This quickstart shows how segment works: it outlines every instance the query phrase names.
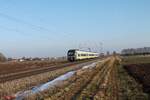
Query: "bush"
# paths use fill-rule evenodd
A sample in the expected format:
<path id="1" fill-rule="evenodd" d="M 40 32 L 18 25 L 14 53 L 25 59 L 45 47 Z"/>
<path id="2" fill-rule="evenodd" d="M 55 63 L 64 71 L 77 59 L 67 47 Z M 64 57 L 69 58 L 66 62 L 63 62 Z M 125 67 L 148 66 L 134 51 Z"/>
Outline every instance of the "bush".
<path id="1" fill-rule="evenodd" d="M 5 56 L 1 53 L 0 54 L 0 62 L 3 62 L 7 60 Z"/>

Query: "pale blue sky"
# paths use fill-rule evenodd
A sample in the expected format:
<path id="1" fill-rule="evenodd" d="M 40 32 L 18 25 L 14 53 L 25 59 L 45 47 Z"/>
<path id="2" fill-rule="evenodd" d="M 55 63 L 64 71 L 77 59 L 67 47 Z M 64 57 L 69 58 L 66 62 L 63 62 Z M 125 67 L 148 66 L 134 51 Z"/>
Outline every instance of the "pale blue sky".
<path id="1" fill-rule="evenodd" d="M 97 44 L 97 48 L 100 42 L 102 42 L 104 47 L 103 51 L 111 50 L 109 51 L 115 50 L 119 51 L 123 48 L 139 47 L 150 46 L 150 0 L 0 0 L 0 52 L 2 52 L 8 57 L 34 56 L 44 57 L 47 56 L 61 56 L 65 55 L 67 50 L 71 48 L 78 48 L 80 44 L 85 45 L 83 44 L 92 45 Z"/>

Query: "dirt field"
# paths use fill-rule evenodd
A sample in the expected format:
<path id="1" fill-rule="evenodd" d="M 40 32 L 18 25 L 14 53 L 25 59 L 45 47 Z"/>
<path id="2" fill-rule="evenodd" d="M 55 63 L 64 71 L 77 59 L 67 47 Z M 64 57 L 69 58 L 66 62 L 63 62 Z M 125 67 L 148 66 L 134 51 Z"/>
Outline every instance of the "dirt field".
<path id="1" fill-rule="evenodd" d="M 130 75 L 134 77 L 136 81 L 142 84 L 143 86 L 144 91 L 150 93 L 150 56 L 134 56 L 132 57 L 126 57 L 122 60 L 124 61 L 123 64 L 124 68 L 127 70 Z"/>
<path id="2" fill-rule="evenodd" d="M 57 67 L 58 68 L 54 70 L 56 71 L 46 71 L 43 73 L 35 75 L 33 75 L 29 77 L 28 78 L 26 74 L 26 77 L 18 79 L 13 79 L 15 80 L 0 83 L 0 98 L 9 95 L 7 96 L 12 95 L 13 95 L 19 91 L 26 90 L 33 88 L 35 86 L 37 86 L 44 83 L 56 78 L 57 77 L 63 74 L 64 74 L 69 71 L 80 69 L 82 65 L 83 66 L 86 65 L 94 61 L 92 60 L 88 61 L 88 62 L 86 61 L 72 62 L 68 64 L 68 63 L 64 65 L 66 66 L 62 66 L 62 67 L 61 69 L 58 65 Z M 51 66 L 50 68 L 52 68 Z"/>
<path id="3" fill-rule="evenodd" d="M 135 80 L 135 78 L 130 75 L 127 70 L 126 71 L 124 67 L 120 65 L 119 67 L 118 65 L 118 76 L 119 92 L 119 100 L 149 100 L 149 95 L 143 91 L 143 86 Z"/>
<path id="4" fill-rule="evenodd" d="M 135 57 L 131 57 L 127 58 L 127 57 L 120 59 L 120 57 L 116 56 L 113 56 L 106 58 L 96 64 L 95 67 L 83 69 L 81 68 L 77 69 L 77 70 L 74 75 L 69 78 L 58 85 L 47 89 L 39 93 L 31 95 L 25 98 L 25 100 L 78 100 L 149 100 L 149 95 L 143 91 L 143 87 L 144 85 L 144 91 L 149 92 L 149 86 L 150 82 L 149 81 L 150 69 L 148 68 L 150 64 L 148 62 L 150 58 L 148 57 L 145 58 L 146 60 L 143 59 L 143 56 L 139 58 Z M 37 75 L 25 78 L 10 82 L 6 82 L 5 84 L 0 84 L 1 96 L 8 95 L 12 94 L 12 95 L 19 91 L 24 90 L 28 90 L 32 89 L 32 86 L 36 86 L 43 83 L 47 82 L 48 80 L 52 80 L 61 75 L 73 70 L 74 67 L 67 67 L 58 70 Z M 8 87 L 11 89 L 6 90 L 4 89 Z M 143 86 L 140 84 L 142 82 Z M 140 81 L 140 83 L 137 82 Z"/>
<path id="5" fill-rule="evenodd" d="M 85 60 L 73 62 L 64 61 L 60 61 L 50 62 L 46 61 L 40 62 L 42 61 L 38 62 L 22 62 L 6 63 L 1 63 L 0 70 L 1 68 L 0 77 L 0 83 L 3 83 L 7 81 L 11 81 L 15 79 L 23 78 L 24 77 L 28 77 L 30 76 L 39 74 L 47 72 L 52 71 L 63 68 L 67 66 L 71 66 L 82 63 L 89 61 L 91 61 L 95 59 L 91 59 L 89 60 Z"/>
<path id="6" fill-rule="evenodd" d="M 150 94 L 150 63 L 146 63 L 148 64 L 135 64 L 125 65 L 124 68 L 128 70 L 129 74 L 133 76 L 136 80 L 143 84 L 144 90 L 145 92 L 149 92 Z"/>
<path id="7" fill-rule="evenodd" d="M 19 91 L 26 90 L 33 88 L 35 86 L 37 86 L 41 84 L 46 83 L 46 82 L 55 78 L 69 71 L 74 70 L 78 67 L 66 67 L 62 69 L 58 69 L 54 71 L 46 72 L 41 74 L 35 75 L 31 75 L 33 76 L 17 79 L 15 79 L 15 80 L 2 83 L 0 83 L 0 98 L 9 95 L 7 96 L 12 95 L 13 95 Z"/>
<path id="8" fill-rule="evenodd" d="M 8 74 L 13 73 L 22 72 L 20 71 L 25 71 L 29 70 L 36 69 L 43 67 L 47 67 L 58 64 L 65 63 L 68 61 L 27 61 L 25 62 L 12 62 L 0 63 L 0 75 Z"/>
<path id="9" fill-rule="evenodd" d="M 118 94 L 117 75 L 116 71 L 117 71 L 115 67 L 116 67 L 117 61 L 115 57 L 110 57 L 110 58 L 99 63 L 94 68 L 82 69 L 76 72 L 76 74 L 69 79 L 60 84 L 59 86 L 46 90 L 39 94 L 33 96 L 33 95 L 25 99 L 30 100 L 34 100 L 38 98 L 46 100 L 94 100 L 117 100 Z"/>

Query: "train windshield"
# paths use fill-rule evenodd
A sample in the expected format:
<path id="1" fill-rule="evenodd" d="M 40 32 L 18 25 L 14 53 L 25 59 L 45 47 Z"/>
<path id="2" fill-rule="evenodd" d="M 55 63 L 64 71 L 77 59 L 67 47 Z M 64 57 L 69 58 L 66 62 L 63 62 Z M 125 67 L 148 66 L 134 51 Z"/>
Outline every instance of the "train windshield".
<path id="1" fill-rule="evenodd" d="M 75 54 L 75 50 L 69 50 L 68 52 L 68 56 L 74 56 Z"/>

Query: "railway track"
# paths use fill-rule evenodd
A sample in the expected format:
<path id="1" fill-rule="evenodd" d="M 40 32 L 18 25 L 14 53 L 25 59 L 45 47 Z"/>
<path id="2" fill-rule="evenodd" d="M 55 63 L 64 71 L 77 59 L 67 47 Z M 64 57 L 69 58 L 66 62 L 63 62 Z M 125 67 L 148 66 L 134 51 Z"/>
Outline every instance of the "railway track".
<path id="1" fill-rule="evenodd" d="M 0 76 L 0 83 L 3 83 L 8 81 L 12 81 L 13 80 L 22 78 L 27 77 L 34 75 L 43 73 L 47 72 L 52 71 L 63 68 L 73 66 L 80 64 L 83 64 L 89 62 L 89 63 L 94 61 L 98 59 L 89 59 L 91 60 L 86 60 L 74 62 L 68 62 L 64 64 L 55 65 L 48 67 L 46 67 L 35 69 L 24 71 L 19 72 L 15 73 L 5 74 Z"/>
<path id="2" fill-rule="evenodd" d="M 45 68 L 51 66 L 57 65 L 60 64 L 64 64 L 68 62 L 69 61 L 65 61 L 65 60 L 61 62 L 57 61 L 59 62 L 47 62 L 49 61 L 43 62 L 45 61 L 41 62 L 40 61 L 38 62 L 33 62 L 35 61 L 31 62 L 13 62 L 15 63 L 10 62 L 1 64 L 0 62 L 0 67 L 1 65 L 0 69 L 1 71 L 0 72 L 0 76 L 4 75 L 10 73 L 8 74 L 13 73 L 18 73 L 19 72 L 33 70 L 38 69 L 42 67 L 43 68 L 44 67 Z"/>

